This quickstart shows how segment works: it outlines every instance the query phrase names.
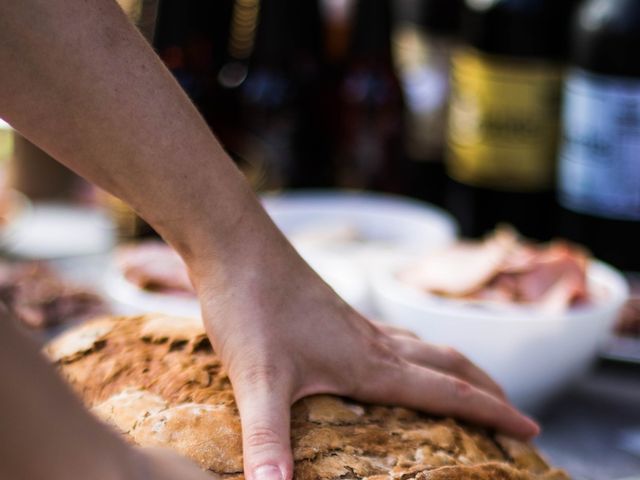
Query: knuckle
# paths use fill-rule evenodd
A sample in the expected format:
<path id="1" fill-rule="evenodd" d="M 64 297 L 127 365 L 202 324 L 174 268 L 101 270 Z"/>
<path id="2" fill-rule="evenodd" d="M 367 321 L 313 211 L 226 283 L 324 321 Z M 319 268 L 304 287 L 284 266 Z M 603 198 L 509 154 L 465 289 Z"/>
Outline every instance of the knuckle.
<path id="1" fill-rule="evenodd" d="M 414 332 L 411 330 L 403 328 L 399 328 L 398 331 L 399 333 L 411 338 L 415 339 L 419 339 L 418 335 Z"/>
<path id="2" fill-rule="evenodd" d="M 410 338 L 417 340 L 420 338 L 412 331 L 407 329 L 402 328 L 398 328 L 395 333 L 395 334 L 409 338 Z"/>
<path id="3" fill-rule="evenodd" d="M 356 371 L 352 373 L 349 382 L 351 386 L 349 395 L 358 398 L 367 398 L 374 394 L 378 395 L 393 387 L 404 362 L 401 357 L 382 342 L 374 340 L 366 347 L 367 357 Z"/>
<path id="4" fill-rule="evenodd" d="M 451 347 L 445 347 L 444 352 L 445 357 L 450 369 L 457 371 L 464 371 L 471 367 L 471 363 L 468 358 L 457 350 Z"/>
<path id="5" fill-rule="evenodd" d="M 245 447 L 250 448 L 262 448 L 272 446 L 279 447 L 281 443 L 277 432 L 273 429 L 267 426 L 254 426 L 249 428 L 244 440 Z"/>
<path id="6" fill-rule="evenodd" d="M 450 385 L 453 398 L 462 402 L 469 400 L 472 396 L 474 390 L 471 384 L 465 381 L 458 379 L 452 379 Z"/>
<path id="7" fill-rule="evenodd" d="M 403 362 L 401 356 L 392 350 L 392 349 L 380 342 L 375 342 L 371 348 L 372 356 L 371 358 L 372 368 L 377 369 L 382 373 L 386 373 L 390 369 L 394 370 L 401 366 Z"/>
<path id="8" fill-rule="evenodd" d="M 239 376 L 247 383 L 251 384 L 274 380 L 278 377 L 278 368 L 272 365 L 256 365 L 249 368 L 245 368 Z"/>
<path id="9" fill-rule="evenodd" d="M 257 365 L 246 366 L 238 371 L 236 380 L 245 385 L 254 386 L 266 386 L 268 387 L 274 385 L 282 377 L 283 373 L 280 368 L 279 368 L 274 365 L 261 364 Z"/>

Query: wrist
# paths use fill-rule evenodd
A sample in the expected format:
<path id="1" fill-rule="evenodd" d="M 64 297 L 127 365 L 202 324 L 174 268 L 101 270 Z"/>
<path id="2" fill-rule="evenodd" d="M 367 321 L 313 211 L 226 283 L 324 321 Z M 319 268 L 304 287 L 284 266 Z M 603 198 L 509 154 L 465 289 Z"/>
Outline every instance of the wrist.
<path id="1" fill-rule="evenodd" d="M 258 202 L 254 201 L 254 205 L 248 205 L 241 212 L 232 227 L 224 230 L 214 227 L 191 237 L 189 243 L 178 250 L 187 265 L 193 283 L 200 296 L 216 295 L 231 288 L 237 291 L 246 291 L 265 279 L 272 278 L 276 275 L 283 275 L 298 264 L 304 264 L 288 241 L 271 220 Z"/>
<path id="2" fill-rule="evenodd" d="M 163 237 L 176 249 L 187 265 L 194 280 L 209 276 L 220 268 L 229 268 L 245 258 L 258 254 L 263 246 L 271 244 L 269 238 L 279 233 L 254 195 L 249 191 L 236 194 L 224 202 L 214 199 L 202 199 L 201 203 L 175 224 L 161 226 L 159 230 Z"/>

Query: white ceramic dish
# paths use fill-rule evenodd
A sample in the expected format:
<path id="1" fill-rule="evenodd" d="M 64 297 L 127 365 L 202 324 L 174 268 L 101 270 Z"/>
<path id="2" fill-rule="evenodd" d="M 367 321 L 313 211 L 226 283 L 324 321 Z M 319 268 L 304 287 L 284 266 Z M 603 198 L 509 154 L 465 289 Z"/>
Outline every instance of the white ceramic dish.
<path id="1" fill-rule="evenodd" d="M 439 344 L 445 344 L 456 348 L 489 373 L 503 386 L 514 403 L 525 410 L 534 411 L 587 370 L 596 356 L 628 294 L 628 286 L 622 274 L 606 264 L 595 261 L 588 267 L 588 282 L 590 291 L 604 296 L 591 305 L 573 308 L 567 312 L 556 314 L 545 314 L 521 306 L 498 310 L 430 296 L 399 281 L 393 268 L 379 271 L 373 277 L 374 298 L 384 320 L 412 330 L 425 340 Z"/>
<path id="2" fill-rule="evenodd" d="M 305 259 L 336 291 L 342 298 L 364 314 L 376 315 L 371 296 L 371 272 L 408 254 L 421 254 L 451 243 L 455 240 L 458 227 L 452 216 L 430 204 L 398 196 L 369 192 L 311 190 L 264 196 L 263 203 L 267 211 L 279 228 L 285 233 Z"/>
<path id="3" fill-rule="evenodd" d="M 63 203 L 51 202 L 27 203 L 22 211 L 8 226 L 2 237 L 4 250 L 13 256 L 25 259 L 56 259 L 106 253 L 115 245 L 115 228 L 112 222 L 104 212 L 98 209 Z"/>
<path id="4" fill-rule="evenodd" d="M 406 252 L 420 252 L 452 243 L 457 233 L 457 225 L 452 216 L 440 209 L 427 203 L 393 195 L 364 192 L 311 190 L 290 193 L 267 195 L 263 196 L 263 205 L 278 226 L 287 236 L 291 237 L 306 230 L 330 230 L 342 227 L 352 227 L 365 242 L 376 245 L 392 245 Z M 349 248 L 349 242 L 333 242 L 325 242 L 323 247 L 338 250 Z M 308 242 L 303 242 L 305 247 L 319 247 Z"/>
<path id="5" fill-rule="evenodd" d="M 155 312 L 159 312 L 169 315 L 185 317 L 200 317 L 200 309 L 198 301 L 195 296 L 158 293 L 144 290 L 129 282 L 117 267 L 112 263 L 107 269 L 103 282 L 103 290 L 112 301 L 117 314 L 132 315 Z"/>

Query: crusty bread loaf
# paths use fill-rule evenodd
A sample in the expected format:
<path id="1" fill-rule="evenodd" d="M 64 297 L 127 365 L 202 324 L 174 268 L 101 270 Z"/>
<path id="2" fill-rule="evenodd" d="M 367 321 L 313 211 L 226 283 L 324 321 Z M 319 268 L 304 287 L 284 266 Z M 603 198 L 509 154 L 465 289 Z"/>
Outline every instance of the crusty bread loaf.
<path id="1" fill-rule="evenodd" d="M 241 431 L 230 383 L 216 357 L 199 321 L 156 315 L 138 317 L 98 319 L 68 332 L 47 346 L 46 352 L 93 412 L 138 445 L 169 447 L 192 459 L 205 469 L 236 480 L 242 477 Z M 530 446 L 453 420 L 426 416 L 406 409 L 365 405 L 330 396 L 318 396 L 305 399 L 294 405 L 292 413 L 292 441 L 294 450 L 296 479 L 391 479 L 454 480 L 458 479 L 495 480 L 563 480 L 568 478 L 563 472 L 551 469 Z"/>

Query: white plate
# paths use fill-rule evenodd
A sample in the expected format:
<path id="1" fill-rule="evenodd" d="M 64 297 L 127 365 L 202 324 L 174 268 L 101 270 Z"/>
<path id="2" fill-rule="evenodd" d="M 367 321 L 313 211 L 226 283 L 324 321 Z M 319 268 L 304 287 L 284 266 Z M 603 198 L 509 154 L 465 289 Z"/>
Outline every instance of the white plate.
<path id="1" fill-rule="evenodd" d="M 422 252 L 451 243 L 455 238 L 457 227 L 451 216 L 428 204 L 390 195 L 325 191 L 311 191 L 264 196 L 263 202 L 268 213 L 287 236 L 293 237 L 300 232 L 311 229 L 329 231 L 326 241 L 293 241 L 300 254 L 343 299 L 364 314 L 375 314 L 372 306 L 369 281 L 370 271 L 377 262 L 389 261 L 405 251 Z M 126 280 L 116 267 L 112 265 L 105 280 L 105 291 L 127 313 L 157 311 L 186 316 L 198 314 L 199 310 L 196 300 L 169 294 L 161 294 L 144 291 Z M 332 241 L 330 237 L 345 226 L 356 230 L 361 238 L 358 242 Z"/>
<path id="2" fill-rule="evenodd" d="M 198 317 L 200 313 L 199 303 L 195 296 L 177 294 L 152 292 L 144 290 L 127 280 L 116 265 L 112 262 L 108 269 L 103 281 L 103 290 L 112 301 L 118 314 L 137 314 L 159 312 L 171 315 L 189 317 Z M 314 254 L 312 258 L 305 259 L 310 265 L 339 295 L 357 309 L 365 313 L 369 313 L 368 292 L 364 286 L 363 273 L 359 271 L 353 263 L 345 262 L 341 259 L 329 254 L 325 255 Z"/>
<path id="3" fill-rule="evenodd" d="M 26 214 L 18 217 L 3 238 L 5 251 L 13 256 L 26 259 L 54 259 L 77 256 L 93 255 L 103 253 L 112 248 L 115 243 L 115 231 L 113 223 L 103 211 L 94 208 L 78 206 L 62 203 L 33 203 Z"/>
<path id="4" fill-rule="evenodd" d="M 103 284 L 104 291 L 114 303 L 114 308 L 118 314 L 129 315 L 158 312 L 169 315 L 184 317 L 200 317 L 200 307 L 196 296 L 157 293 L 144 290 L 128 281 L 113 262 L 107 269 Z"/>

